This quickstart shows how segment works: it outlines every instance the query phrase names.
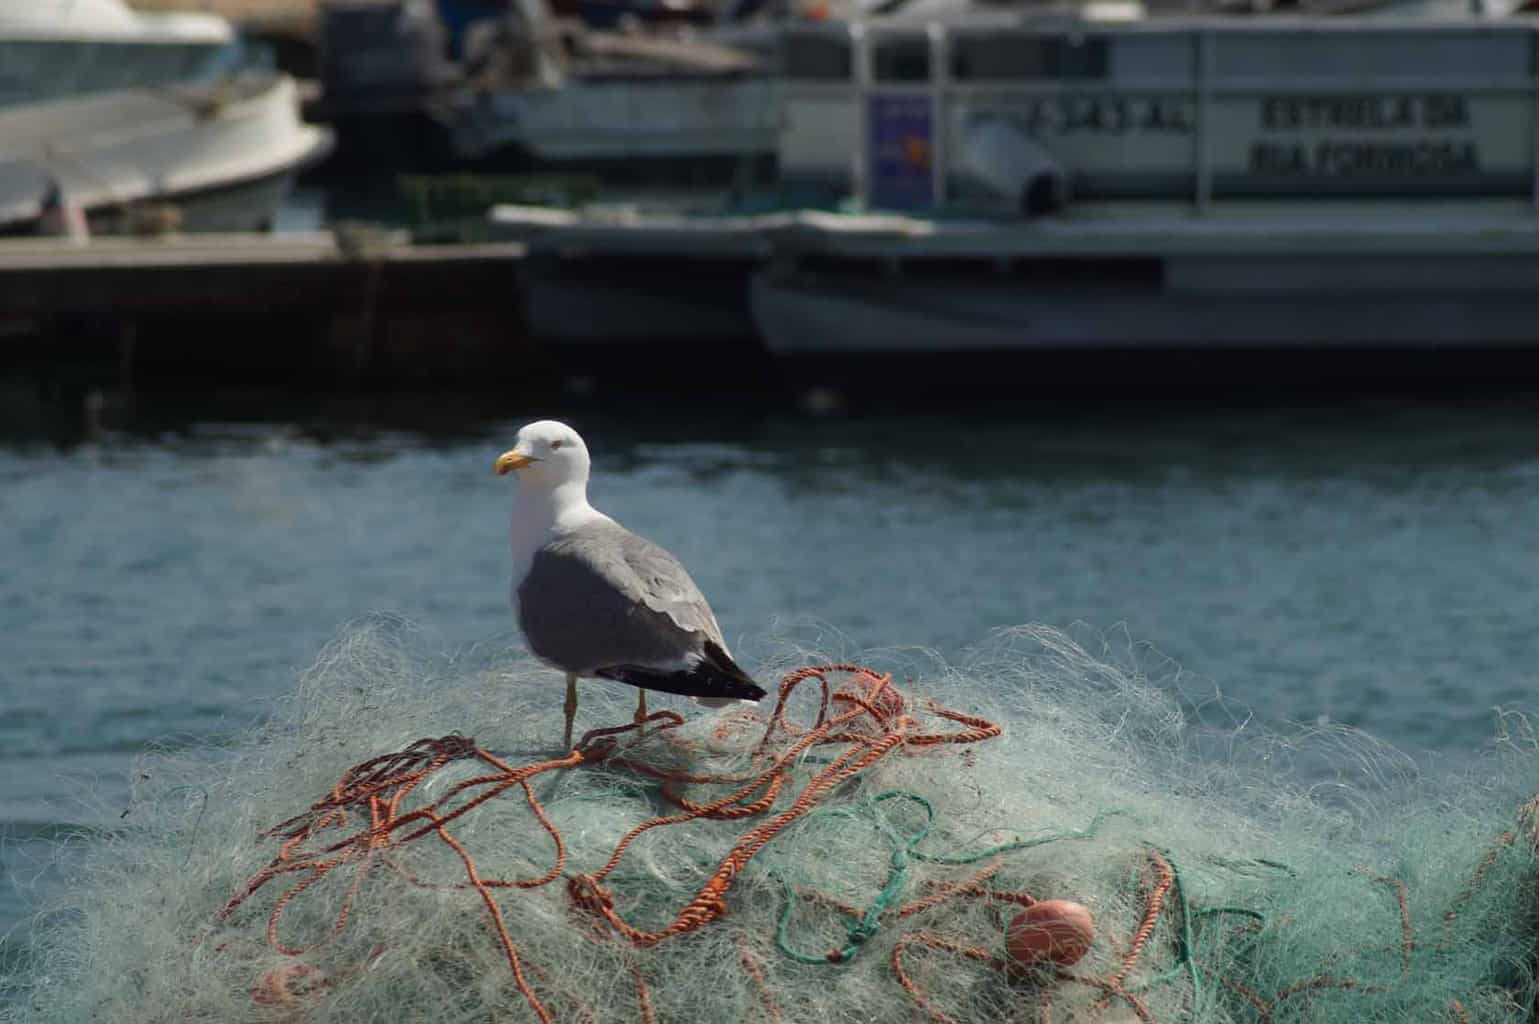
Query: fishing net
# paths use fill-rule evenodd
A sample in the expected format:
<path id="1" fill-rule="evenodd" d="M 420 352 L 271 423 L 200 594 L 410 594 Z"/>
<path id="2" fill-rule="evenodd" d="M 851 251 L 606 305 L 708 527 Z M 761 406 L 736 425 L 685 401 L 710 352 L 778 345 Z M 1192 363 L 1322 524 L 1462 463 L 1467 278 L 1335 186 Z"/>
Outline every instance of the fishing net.
<path id="1" fill-rule="evenodd" d="M 479 665 L 416 656 L 403 628 L 375 621 L 346 631 L 264 725 L 226 749 L 145 757 L 121 829 L 88 845 L 15 976 L 6 1018 L 29 1021 L 1137 1021 L 1528 1021 L 1536 993 L 1534 746 L 1522 719 L 1507 717 L 1501 743 L 1458 778 L 1425 779 L 1368 741 L 1338 732 L 1252 738 L 1248 722 L 1216 733 L 1127 657 L 1047 629 L 1015 629 L 958 668 L 921 660 L 899 675 L 863 665 L 788 660 L 762 707 L 654 712 L 645 724 L 595 730 L 560 754 L 560 676 L 514 657 Z M 1027 961 L 1006 948 L 1013 920 L 1052 899 L 1086 907 L 1095 931 L 1085 955 Z M 584 685 L 585 718 L 627 722 L 630 689 Z M 1295 781 L 1294 763 L 1311 756 L 1310 786 Z"/>

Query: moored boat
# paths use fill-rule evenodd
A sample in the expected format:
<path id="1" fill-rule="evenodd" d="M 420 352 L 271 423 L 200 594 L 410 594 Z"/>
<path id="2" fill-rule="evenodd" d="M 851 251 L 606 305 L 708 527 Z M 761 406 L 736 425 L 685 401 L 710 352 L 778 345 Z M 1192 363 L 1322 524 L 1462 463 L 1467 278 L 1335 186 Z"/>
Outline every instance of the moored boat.
<path id="1" fill-rule="evenodd" d="M 1170 204 L 1110 203 L 1015 223 L 828 216 L 805 228 L 752 276 L 751 297 L 755 322 L 769 350 L 787 356 L 1119 349 L 1349 349 L 1466 346 L 1532 347 L 1539 343 L 1539 219 L 1524 200 L 1466 199 L 1440 204 L 1336 202 L 1301 211 L 1278 201 L 1226 204 L 1200 217 Z"/>
<path id="2" fill-rule="evenodd" d="M 754 326 L 769 352 L 796 361 L 889 355 L 1137 351 L 1381 351 L 1386 348 L 1520 351 L 1539 345 L 1539 29 L 1519 21 L 1370 19 L 1162 19 L 1114 24 L 1048 17 L 977 17 L 955 22 L 821 24 L 784 32 L 778 144 L 779 188 L 822 197 L 823 211 L 751 216 L 605 218 L 579 215 L 544 228 L 539 245 L 564 254 L 570 282 L 580 261 L 648 251 L 658 258 L 728 245 L 740 254 Z"/>
<path id="3" fill-rule="evenodd" d="M 557 346 L 598 351 L 653 343 L 750 346 L 758 344 L 749 308 L 749 274 L 770 255 L 771 248 L 758 219 L 713 217 L 684 213 L 638 213 L 616 208 L 581 213 L 502 205 L 492 210 L 492 230 L 497 237 L 525 243 L 527 254 L 519 267 L 525 315 L 531 333 Z"/>
<path id="4" fill-rule="evenodd" d="M 1357 20 L 1244 22 L 1182 19 L 1109 26 L 933 24 L 922 30 L 860 25 L 802 29 L 788 38 L 804 76 L 784 85 L 785 123 L 780 149 L 782 178 L 853 194 L 856 209 L 901 210 L 902 218 L 824 217 L 753 275 L 754 319 L 769 350 L 782 355 L 1126 349 L 1474 347 L 1535 345 L 1539 300 L 1539 82 L 1532 62 L 1539 34 L 1523 23 Z"/>
<path id="5" fill-rule="evenodd" d="M 332 144 L 329 131 L 300 121 L 297 88 L 290 77 L 268 73 L 248 73 L 206 84 L 97 93 L 0 110 L 0 229 L 12 233 L 33 231 L 51 204 L 66 203 L 85 212 L 94 231 L 123 231 L 145 224 L 146 204 L 156 204 L 161 228 L 197 231 L 242 231 L 268 228 L 298 169 L 324 156 Z"/>
<path id="6" fill-rule="evenodd" d="M 0 107 L 57 99 L 66 96 L 212 79 L 231 64 L 239 50 L 235 32 L 225 19 L 202 13 L 142 13 L 131 10 L 120 0 L 29 0 L 5 4 L 0 13 Z"/>

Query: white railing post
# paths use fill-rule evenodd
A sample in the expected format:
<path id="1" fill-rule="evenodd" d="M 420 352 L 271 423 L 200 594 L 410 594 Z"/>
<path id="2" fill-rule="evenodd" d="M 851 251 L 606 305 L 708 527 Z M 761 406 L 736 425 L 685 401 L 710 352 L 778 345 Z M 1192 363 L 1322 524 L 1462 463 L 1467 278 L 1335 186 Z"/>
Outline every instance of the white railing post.
<path id="1" fill-rule="evenodd" d="M 1530 65 L 1529 69 L 1530 85 L 1527 96 L 1529 106 L 1530 140 L 1530 198 L 1532 207 L 1539 208 L 1539 29 L 1530 29 Z"/>
<path id="2" fill-rule="evenodd" d="M 863 212 L 869 208 L 870 190 L 870 123 L 869 106 L 872 76 L 867 27 L 864 23 L 852 23 L 849 27 L 849 38 L 852 76 L 854 81 L 856 130 L 853 151 L 852 198 L 857 209 Z"/>
<path id="3" fill-rule="evenodd" d="M 933 20 L 927 27 L 929 46 L 929 60 L 931 103 L 931 136 L 930 143 L 932 206 L 943 207 L 946 203 L 948 188 L 949 134 L 950 124 L 949 79 L 949 46 L 944 24 Z"/>
<path id="4" fill-rule="evenodd" d="M 1198 29 L 1195 38 L 1195 120 L 1194 131 L 1195 183 L 1194 206 L 1199 215 L 1208 211 L 1212 195 L 1212 172 L 1209 139 L 1211 81 L 1214 63 L 1214 40 L 1212 30 Z"/>

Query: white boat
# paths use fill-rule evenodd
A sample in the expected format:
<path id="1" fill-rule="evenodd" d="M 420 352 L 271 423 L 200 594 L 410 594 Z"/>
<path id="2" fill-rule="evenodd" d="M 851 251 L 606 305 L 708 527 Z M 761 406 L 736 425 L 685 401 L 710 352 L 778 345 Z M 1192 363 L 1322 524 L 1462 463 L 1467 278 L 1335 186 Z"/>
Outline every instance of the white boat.
<path id="1" fill-rule="evenodd" d="M 1491 198 L 1433 202 L 1326 202 L 1305 211 L 1290 203 L 1253 201 L 1219 204 L 1201 216 L 1169 203 L 1107 203 L 1013 224 L 900 217 L 830 216 L 808 224 L 753 274 L 750 289 L 754 321 L 771 353 L 788 357 L 1112 350 L 1523 348 L 1539 346 L 1539 218 L 1526 200 Z"/>
<path id="2" fill-rule="evenodd" d="M 323 13 L 324 34 L 331 42 L 324 61 L 325 107 L 355 123 L 419 110 L 436 125 L 449 155 L 458 160 L 621 163 L 641 160 L 699 171 L 701 159 L 714 158 L 713 174 L 731 173 L 737 161 L 769 161 L 775 142 L 773 83 L 769 62 L 751 48 L 755 39 L 773 46 L 774 32 L 709 39 L 705 34 L 597 30 L 555 15 L 546 0 L 516 0 L 451 31 L 427 0 L 352 0 L 329 5 Z"/>
<path id="3" fill-rule="evenodd" d="M 225 19 L 202 13 L 137 13 L 118 0 L 0 0 L 0 107 L 58 98 L 63 96 L 208 79 L 228 64 L 237 44 L 236 35 Z"/>
<path id="4" fill-rule="evenodd" d="M 174 206 L 171 226 L 190 231 L 247 231 L 267 228 L 298 170 L 328 152 L 332 141 L 328 130 L 301 122 L 296 84 L 287 75 L 249 73 L 211 83 L 108 92 L 0 109 L 0 230 L 30 231 L 52 202 L 64 201 L 87 212 L 93 230 L 129 230 L 148 204 Z"/>
<path id="5" fill-rule="evenodd" d="M 832 215 L 806 225 L 752 276 L 753 318 L 769 351 L 786 356 L 1120 349 L 1476 347 L 1539 345 L 1539 214 L 1539 31 L 1518 22 L 1320 21 L 1177 20 L 1115 26 L 933 25 L 924 30 L 842 25 L 799 37 L 826 67 L 847 70 L 786 83 L 780 171 L 785 178 L 853 195 L 855 209 L 899 211 L 900 216 Z"/>
<path id="6" fill-rule="evenodd" d="M 301 122 L 295 82 L 279 75 L 240 72 L 241 44 L 228 21 L 206 13 L 140 13 L 118 0 L 0 0 L 0 232 L 33 231 L 51 208 L 83 212 L 94 230 L 124 230 L 144 222 L 150 204 L 162 204 L 152 211 L 164 228 L 191 230 L 253 230 L 269 225 L 297 170 L 329 151 L 330 132 Z"/>
<path id="7" fill-rule="evenodd" d="M 750 163 L 768 158 L 774 152 L 774 82 L 767 77 L 743 75 L 631 76 L 576 75 L 554 88 L 513 88 L 467 97 L 448 119 L 456 155 L 475 160 L 501 150 L 515 149 L 546 163 L 568 163 L 596 161 L 717 159 L 730 168 L 732 160 Z"/>
<path id="8" fill-rule="evenodd" d="M 618 32 L 582 28 L 554 19 L 545 0 L 519 0 L 502 18 L 481 23 L 466 35 L 465 85 L 436 106 L 457 154 L 473 160 L 510 147 L 546 162 L 613 162 L 665 159 L 687 169 L 690 161 L 711 159 L 745 177 L 756 164 L 772 164 L 781 130 L 782 28 L 794 20 L 725 22 L 669 34 L 662 30 Z M 840 0 L 830 3 L 783 4 L 787 9 L 868 10 L 876 24 L 922 25 L 938 11 L 966 19 L 987 8 L 973 0 Z M 1077 16 L 1090 21 L 1141 16 L 1142 5 L 1115 0 L 1086 0 L 1076 5 Z"/>
<path id="9" fill-rule="evenodd" d="M 511 6 L 503 18 L 476 26 L 466 39 L 465 84 L 441 101 L 437 107 L 457 155 L 474 160 L 499 150 L 516 149 L 545 162 L 721 159 L 728 162 L 768 158 L 775 146 L 775 87 L 768 63 L 753 52 L 707 39 L 595 31 L 556 21 L 543 0 L 525 0 Z"/>
<path id="10" fill-rule="evenodd" d="M 687 273 L 654 272 L 655 286 L 623 288 L 624 267 L 713 260 L 740 273 L 709 278 L 712 298 L 746 293 L 750 325 L 771 355 L 795 361 L 868 365 L 871 356 L 939 356 L 1058 352 L 1523 350 L 1539 347 L 1539 71 L 1539 28 L 1515 21 L 1181 19 L 1116 25 L 1004 18 L 963 23 L 829 25 L 789 32 L 778 145 L 781 186 L 824 193 L 828 209 L 754 216 L 572 213 L 552 221 L 513 208 L 494 212 L 494 223 L 547 257 L 531 265 L 528 298 L 533 333 L 558 341 L 655 341 L 686 320 L 701 288 Z"/>

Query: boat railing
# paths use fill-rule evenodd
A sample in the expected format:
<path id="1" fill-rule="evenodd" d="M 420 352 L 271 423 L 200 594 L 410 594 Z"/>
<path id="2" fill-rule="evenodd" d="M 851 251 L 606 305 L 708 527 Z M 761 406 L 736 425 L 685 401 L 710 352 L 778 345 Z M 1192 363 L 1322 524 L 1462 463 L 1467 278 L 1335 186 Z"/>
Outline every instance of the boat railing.
<path id="1" fill-rule="evenodd" d="M 1539 207 L 1539 29 L 1519 24 L 1342 21 L 1255 25 L 1195 21 L 1167 25 L 875 23 L 824 24 L 787 31 L 783 55 L 781 165 L 786 178 L 842 178 L 859 207 L 925 208 L 945 205 L 976 176 L 977 122 L 993 118 L 1018 135 L 989 159 L 1059 166 L 1073 193 L 1084 196 L 1186 198 L 1197 212 L 1226 197 L 1520 196 Z"/>

